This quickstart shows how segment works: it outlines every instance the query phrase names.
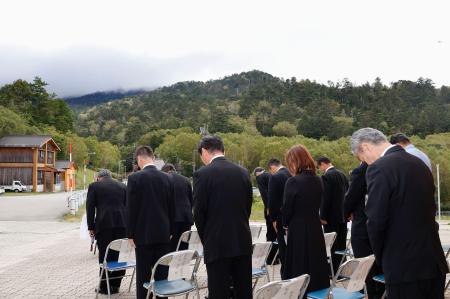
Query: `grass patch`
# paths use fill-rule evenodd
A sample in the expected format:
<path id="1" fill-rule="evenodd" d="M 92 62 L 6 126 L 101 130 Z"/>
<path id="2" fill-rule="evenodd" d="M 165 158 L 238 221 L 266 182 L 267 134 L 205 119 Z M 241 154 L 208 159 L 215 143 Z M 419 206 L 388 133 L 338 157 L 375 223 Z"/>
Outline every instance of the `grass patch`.
<path id="1" fill-rule="evenodd" d="M 16 197 L 25 196 L 38 195 L 53 194 L 55 193 L 49 192 L 16 192 L 4 192 L 0 197 L 4 196 L 11 197 Z"/>
<path id="2" fill-rule="evenodd" d="M 257 196 L 255 196 L 255 199 L 252 205 L 252 210 L 250 218 L 251 221 L 259 221 L 263 222 L 265 221 L 264 214 L 264 204 L 261 198 Z"/>
<path id="3" fill-rule="evenodd" d="M 79 207 L 78 212 L 77 211 L 75 215 L 73 215 L 69 212 L 63 215 L 62 220 L 67 222 L 76 223 L 80 223 L 83 215 L 85 214 L 86 208 L 86 204 L 83 204 L 83 205 Z"/>

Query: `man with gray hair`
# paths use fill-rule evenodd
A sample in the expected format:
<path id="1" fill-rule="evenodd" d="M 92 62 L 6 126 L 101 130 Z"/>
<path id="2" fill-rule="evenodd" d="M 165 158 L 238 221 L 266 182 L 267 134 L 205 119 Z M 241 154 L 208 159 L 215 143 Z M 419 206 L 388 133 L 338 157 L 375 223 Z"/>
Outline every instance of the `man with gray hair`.
<path id="1" fill-rule="evenodd" d="M 97 181 L 89 185 L 86 205 L 86 209 L 88 228 L 91 236 L 96 238 L 99 251 L 99 263 L 103 263 L 107 246 L 112 241 L 116 239 L 125 238 L 126 234 L 126 221 L 125 216 L 126 194 L 126 186 L 112 178 L 110 170 L 102 169 L 98 172 Z M 115 271 L 109 273 L 110 281 L 110 293 L 118 293 L 121 282 L 121 278 L 116 278 L 124 275 L 125 271 Z M 107 261 L 118 261 L 118 251 L 110 251 L 107 257 Z M 99 293 L 108 294 L 106 279 L 100 285 Z M 105 279 L 105 273 L 102 278 Z"/>
<path id="2" fill-rule="evenodd" d="M 373 128 L 364 128 L 355 132 L 351 138 L 351 149 L 354 155 L 369 165 L 366 175 L 368 194 L 368 201 L 366 206 L 367 224 L 368 235 L 378 264 L 382 266 L 385 276 L 387 294 L 390 299 L 404 298 L 443 299 L 444 295 L 445 276 L 448 270 L 435 222 L 434 184 L 432 175 L 425 164 L 418 158 L 409 154 L 400 145 L 391 145 L 383 133 Z"/>

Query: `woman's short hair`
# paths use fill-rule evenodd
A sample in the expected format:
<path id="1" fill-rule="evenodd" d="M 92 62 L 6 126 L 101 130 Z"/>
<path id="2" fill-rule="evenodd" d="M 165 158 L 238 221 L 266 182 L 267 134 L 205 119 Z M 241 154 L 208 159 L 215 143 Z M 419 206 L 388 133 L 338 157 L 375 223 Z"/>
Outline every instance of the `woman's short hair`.
<path id="1" fill-rule="evenodd" d="M 286 154 L 286 158 L 287 166 L 291 174 L 297 174 L 304 170 L 310 171 L 314 174 L 316 174 L 316 167 L 315 162 L 311 155 L 305 146 L 299 144 L 291 147 Z"/>

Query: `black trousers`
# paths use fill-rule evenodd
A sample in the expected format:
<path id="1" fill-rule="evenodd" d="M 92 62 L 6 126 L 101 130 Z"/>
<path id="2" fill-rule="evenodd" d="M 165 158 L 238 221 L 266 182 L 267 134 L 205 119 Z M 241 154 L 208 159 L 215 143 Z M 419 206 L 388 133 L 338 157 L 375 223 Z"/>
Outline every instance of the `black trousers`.
<path id="1" fill-rule="evenodd" d="M 285 280 L 284 273 L 284 267 L 286 252 L 286 248 L 287 246 L 284 238 L 285 236 L 285 231 L 281 224 L 281 218 L 280 221 L 277 221 L 277 233 L 278 251 L 278 255 L 281 265 L 280 270 L 281 278 Z"/>
<path id="2" fill-rule="evenodd" d="M 185 222 L 175 222 L 174 225 L 174 231 L 172 237 L 170 241 L 170 250 L 171 252 L 176 251 L 176 250 L 180 236 L 186 231 L 187 231 L 191 230 L 192 224 L 193 223 Z M 179 250 L 184 250 L 188 249 L 188 243 L 181 242 Z"/>
<path id="3" fill-rule="evenodd" d="M 138 299 L 142 299 L 146 297 L 147 291 L 143 286 L 144 283 L 150 281 L 152 270 L 158 259 L 169 252 L 170 245 L 168 244 L 137 245 L 135 251 L 136 255 L 136 291 Z M 158 268 L 155 274 L 155 280 L 162 280 L 167 279 L 168 273 L 167 267 L 158 267 Z"/>
<path id="4" fill-rule="evenodd" d="M 367 277 L 366 282 L 367 291 L 369 299 L 380 299 L 384 292 L 385 288 L 384 284 L 375 282 L 373 279 L 373 276 L 383 274 L 380 268 L 375 261 Z M 355 235 L 352 234 L 351 241 L 353 251 L 355 258 L 359 258 L 368 256 L 374 253 L 373 252 L 368 237 Z"/>
<path id="5" fill-rule="evenodd" d="M 272 221 L 267 213 L 267 211 L 265 207 L 264 210 L 264 216 L 265 218 L 267 231 L 266 232 L 266 240 L 272 242 L 276 240 L 277 239 L 277 235 L 272 223 Z"/>
<path id="6" fill-rule="evenodd" d="M 111 241 L 118 239 L 125 238 L 126 236 L 126 232 L 125 228 L 113 228 L 115 229 L 104 230 L 97 233 L 95 237 L 97 241 L 97 244 L 99 252 L 99 263 L 103 263 L 107 247 Z M 115 278 L 125 275 L 125 271 L 120 271 L 108 272 L 110 286 L 113 288 L 119 288 L 121 283 L 122 278 Z M 113 261 L 117 261 L 119 257 L 119 251 L 110 250 L 106 259 L 108 262 Z M 101 282 L 100 286 L 100 290 L 107 292 L 107 285 L 106 280 Z M 105 272 L 101 279 L 106 279 Z M 100 271 L 101 274 L 101 268 Z M 116 279 L 110 279 L 114 278 Z"/>
<path id="7" fill-rule="evenodd" d="M 417 281 L 413 282 L 397 284 L 387 284 L 386 286 L 388 299 L 444 299 L 445 275 L 440 274 L 436 278 L 428 280 Z"/>
<path id="8" fill-rule="evenodd" d="M 333 268 L 335 272 L 336 273 L 338 269 L 340 262 L 342 258 L 342 255 L 335 254 L 334 252 L 338 250 L 345 250 L 346 246 L 347 228 L 347 224 L 345 223 L 341 223 L 343 224 L 329 224 L 322 226 L 324 227 L 324 231 L 325 233 L 336 232 L 337 234 L 336 239 L 332 247 L 332 256 Z"/>
<path id="9" fill-rule="evenodd" d="M 234 298 L 239 299 L 243 299 L 252 298 L 252 274 L 251 255 L 242 256 L 229 258 L 225 258 L 206 264 L 208 279 L 208 299 L 230 299 L 230 288 L 232 285 L 234 292 Z"/>

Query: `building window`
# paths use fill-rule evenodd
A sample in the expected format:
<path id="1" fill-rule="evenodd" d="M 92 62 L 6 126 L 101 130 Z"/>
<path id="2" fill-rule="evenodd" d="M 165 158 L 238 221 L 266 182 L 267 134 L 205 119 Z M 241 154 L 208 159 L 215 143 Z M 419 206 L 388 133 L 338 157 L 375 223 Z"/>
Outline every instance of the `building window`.
<path id="1" fill-rule="evenodd" d="M 43 171 L 40 171 L 40 169 L 37 173 L 37 183 L 38 185 L 42 185 L 43 184 L 44 176 Z"/>
<path id="2" fill-rule="evenodd" d="M 44 163 L 45 161 L 45 151 L 41 150 L 39 152 L 39 163 Z"/>

